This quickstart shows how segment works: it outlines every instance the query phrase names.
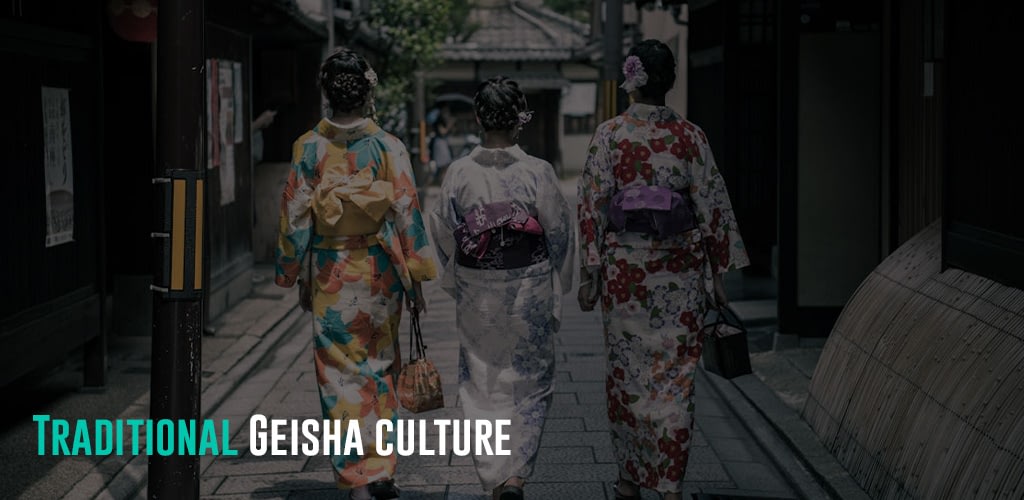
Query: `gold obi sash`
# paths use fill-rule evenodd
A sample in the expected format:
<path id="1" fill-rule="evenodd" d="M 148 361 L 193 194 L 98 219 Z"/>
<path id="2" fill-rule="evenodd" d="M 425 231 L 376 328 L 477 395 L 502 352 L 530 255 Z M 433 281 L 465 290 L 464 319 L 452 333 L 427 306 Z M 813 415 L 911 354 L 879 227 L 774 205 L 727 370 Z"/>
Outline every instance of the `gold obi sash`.
<path id="1" fill-rule="evenodd" d="M 343 175 L 331 171 L 325 172 L 313 194 L 312 207 L 315 214 L 316 232 L 328 241 L 335 237 L 374 235 L 380 230 L 385 215 L 392 205 L 394 198 L 393 184 L 388 181 L 374 180 L 372 169 L 368 167 L 353 175 Z"/>

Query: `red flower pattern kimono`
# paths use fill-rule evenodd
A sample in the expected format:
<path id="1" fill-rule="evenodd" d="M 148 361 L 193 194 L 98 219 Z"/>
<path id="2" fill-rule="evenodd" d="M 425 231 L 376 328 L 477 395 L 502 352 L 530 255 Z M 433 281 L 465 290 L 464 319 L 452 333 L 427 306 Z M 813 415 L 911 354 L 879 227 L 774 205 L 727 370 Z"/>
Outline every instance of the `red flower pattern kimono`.
<path id="1" fill-rule="evenodd" d="M 582 265 L 592 272 L 601 271 L 601 309 L 603 314 L 608 367 L 606 382 L 608 419 L 621 476 L 637 484 L 662 492 L 681 492 L 693 429 L 694 373 L 703 347 L 702 325 L 712 294 L 712 275 L 748 265 L 749 261 L 740 237 L 726 188 L 703 131 L 667 107 L 633 103 L 625 113 L 601 124 L 594 135 L 579 186 L 578 211 Z M 625 188 L 639 185 L 658 186 L 689 194 L 699 228 L 662 239 L 640 233 L 608 231 L 607 211 L 612 195 Z"/>

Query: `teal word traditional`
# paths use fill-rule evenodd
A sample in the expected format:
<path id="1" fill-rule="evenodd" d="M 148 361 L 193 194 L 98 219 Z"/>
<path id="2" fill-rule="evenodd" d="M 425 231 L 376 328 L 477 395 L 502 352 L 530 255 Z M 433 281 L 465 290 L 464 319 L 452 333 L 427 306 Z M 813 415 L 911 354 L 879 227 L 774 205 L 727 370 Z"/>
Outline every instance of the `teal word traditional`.
<path id="1" fill-rule="evenodd" d="M 219 426 L 215 420 L 129 419 L 99 419 L 92 421 L 81 419 L 71 421 L 63 419 L 53 419 L 48 415 L 33 415 L 33 421 L 37 422 L 38 438 L 37 455 L 70 456 L 83 455 L 87 456 L 128 455 L 209 455 L 238 456 L 238 451 L 230 448 L 230 422 L 222 419 Z"/>

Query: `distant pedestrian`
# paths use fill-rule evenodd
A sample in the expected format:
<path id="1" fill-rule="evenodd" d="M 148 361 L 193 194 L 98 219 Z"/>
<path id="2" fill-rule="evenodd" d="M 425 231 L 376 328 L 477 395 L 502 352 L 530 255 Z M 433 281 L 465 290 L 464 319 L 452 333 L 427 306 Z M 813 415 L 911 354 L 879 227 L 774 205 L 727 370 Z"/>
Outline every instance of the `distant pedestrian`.
<path id="1" fill-rule="evenodd" d="M 434 173 L 432 181 L 440 184 L 443 180 L 447 169 L 454 159 L 449 136 L 452 126 L 448 121 L 450 119 L 441 114 L 433 124 L 434 133 L 430 141 L 429 146 L 430 156 Z"/>
<path id="2" fill-rule="evenodd" d="M 555 369 L 554 335 L 560 327 L 561 296 L 571 290 L 576 245 L 573 216 L 549 162 L 527 155 L 517 144 L 519 132 L 531 117 L 525 96 L 514 81 L 498 76 L 479 85 L 474 101 L 475 114 L 484 131 L 483 142 L 467 156 L 453 162 L 442 186 L 440 199 L 430 221 L 444 271 L 442 287 L 456 299 L 459 341 L 459 397 L 467 419 L 510 419 L 511 456 L 473 456 L 482 487 L 495 499 L 514 500 L 523 498 L 523 485 L 533 471 L 545 418 L 550 407 Z"/>
<path id="3" fill-rule="evenodd" d="M 267 128 L 272 124 L 277 113 L 277 110 L 271 109 L 266 109 L 251 123 L 252 148 L 252 164 L 255 166 L 262 163 L 264 155 L 264 145 L 263 130 Z"/>
<path id="4" fill-rule="evenodd" d="M 711 301 L 724 306 L 726 298 L 720 274 L 749 264 L 725 186 L 703 131 L 665 105 L 665 96 L 675 82 L 675 61 L 669 48 L 659 41 L 647 40 L 633 47 L 625 61 L 623 86 L 633 102 L 624 113 L 599 125 L 594 135 L 579 184 L 579 224 L 581 244 L 581 281 L 578 300 L 583 311 L 592 310 L 600 298 L 604 322 L 607 357 L 606 391 L 612 441 L 619 469 L 616 493 L 617 500 L 639 499 L 640 487 L 655 489 L 666 499 L 680 499 L 693 431 L 694 376 L 703 346 L 702 323 Z"/>
<path id="5" fill-rule="evenodd" d="M 437 277 L 422 217 L 409 156 L 403 143 L 366 117 L 372 107 L 372 91 L 378 79 L 364 58 L 343 47 L 327 57 L 320 68 L 319 84 L 330 105 L 331 118 L 323 120 L 294 143 L 292 170 L 283 194 L 275 283 L 289 288 L 302 279 L 301 294 L 309 294 L 314 318 L 315 369 L 324 419 L 334 420 L 347 430 L 350 420 L 357 420 L 361 430 L 373 430 L 377 420 L 390 419 L 396 425 L 398 405 L 392 373 L 403 298 L 408 308 L 425 309 L 420 283 Z M 365 455 L 332 455 L 338 488 L 349 490 L 351 500 L 398 498 L 398 490 L 394 480 L 396 455 L 378 456 L 375 446 L 367 446 Z M 307 251 L 313 252 L 312 283 L 300 271 Z"/>

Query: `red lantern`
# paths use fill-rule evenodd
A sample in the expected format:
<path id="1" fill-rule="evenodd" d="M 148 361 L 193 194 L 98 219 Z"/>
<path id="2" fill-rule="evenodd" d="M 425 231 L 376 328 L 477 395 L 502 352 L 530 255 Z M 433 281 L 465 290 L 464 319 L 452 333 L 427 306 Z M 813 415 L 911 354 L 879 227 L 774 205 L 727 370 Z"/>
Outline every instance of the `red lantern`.
<path id="1" fill-rule="evenodd" d="M 107 9 L 112 28 L 122 39 L 139 42 L 155 42 L 157 37 L 157 0 L 110 0 Z"/>

